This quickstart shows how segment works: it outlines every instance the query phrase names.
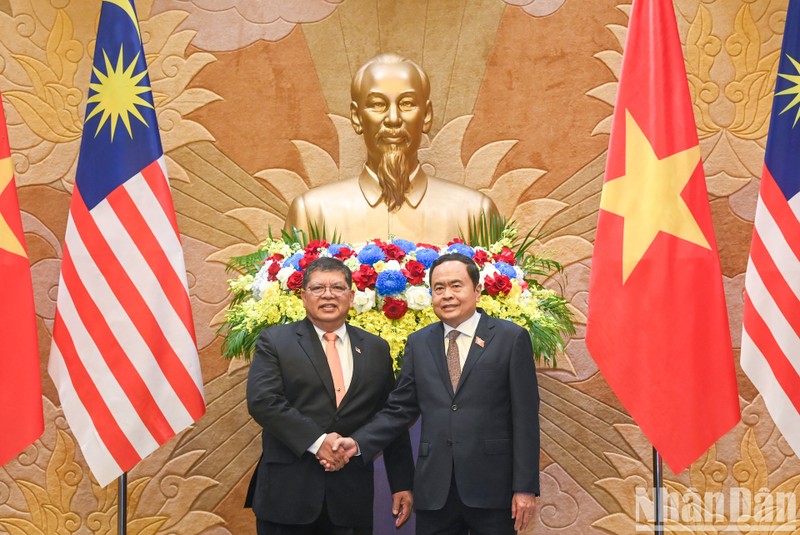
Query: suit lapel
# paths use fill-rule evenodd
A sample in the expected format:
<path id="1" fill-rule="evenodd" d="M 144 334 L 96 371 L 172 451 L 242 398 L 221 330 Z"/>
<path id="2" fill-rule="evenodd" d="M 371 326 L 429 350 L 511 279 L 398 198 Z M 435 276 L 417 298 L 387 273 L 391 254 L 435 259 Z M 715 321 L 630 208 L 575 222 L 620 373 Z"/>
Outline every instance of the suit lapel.
<path id="1" fill-rule="evenodd" d="M 444 329 L 443 325 L 440 321 L 437 326 L 430 332 L 427 342 L 428 347 L 443 383 L 451 398 L 454 394 L 447 365 L 444 343 Z"/>
<path id="2" fill-rule="evenodd" d="M 350 350 L 352 355 L 353 371 L 350 384 L 338 409 L 341 410 L 352 397 L 356 395 L 356 391 L 364 377 L 366 364 L 363 354 L 364 349 L 364 338 L 355 330 L 348 325 L 346 326 L 350 344 Z"/>
<path id="3" fill-rule="evenodd" d="M 322 346 L 312 323 L 307 319 L 299 323 L 297 331 L 298 339 L 299 344 L 306 354 L 315 369 L 329 396 L 335 404 L 335 397 L 333 381 L 329 366 Z"/>
<path id="4" fill-rule="evenodd" d="M 469 351 L 463 368 L 461 377 L 459 381 L 458 388 L 460 390 L 473 368 L 481 359 L 484 355 L 489 345 L 494 334 L 493 330 L 494 326 L 486 314 L 482 313 Z"/>

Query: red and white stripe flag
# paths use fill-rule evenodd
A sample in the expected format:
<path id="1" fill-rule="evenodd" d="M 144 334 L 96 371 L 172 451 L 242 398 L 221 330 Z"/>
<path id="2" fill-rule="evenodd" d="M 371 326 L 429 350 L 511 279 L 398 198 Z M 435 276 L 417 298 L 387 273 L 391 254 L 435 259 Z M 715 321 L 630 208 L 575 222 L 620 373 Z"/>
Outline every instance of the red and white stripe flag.
<path id="1" fill-rule="evenodd" d="M 133 3 L 103 3 L 102 7 L 82 143 L 66 234 L 49 369 L 57 388 L 66 418 L 98 483 L 106 485 L 203 415 L 205 403 L 181 243 L 168 182 L 149 81 Z"/>
<path id="2" fill-rule="evenodd" d="M 800 0 L 791 0 L 788 9 L 771 119 L 746 279 L 741 352 L 741 367 L 759 391 L 774 421 L 795 453 L 800 453 L 800 96 Z"/>

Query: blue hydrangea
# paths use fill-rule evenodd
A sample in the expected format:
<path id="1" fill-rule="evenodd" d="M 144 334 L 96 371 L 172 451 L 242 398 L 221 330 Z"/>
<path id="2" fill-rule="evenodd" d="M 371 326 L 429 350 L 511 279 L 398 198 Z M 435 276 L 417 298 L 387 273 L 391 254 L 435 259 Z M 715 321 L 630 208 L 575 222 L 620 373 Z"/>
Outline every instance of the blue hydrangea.
<path id="1" fill-rule="evenodd" d="M 416 260 L 423 264 L 428 270 L 433 263 L 440 255 L 438 251 L 428 248 L 424 247 L 416 250 Z"/>
<path id="2" fill-rule="evenodd" d="M 447 250 L 448 253 L 456 253 L 461 254 L 470 258 L 474 258 L 473 257 L 475 253 L 473 248 L 465 244 L 461 243 L 453 243 Z"/>
<path id="3" fill-rule="evenodd" d="M 416 244 L 408 240 L 400 239 L 394 239 L 391 243 L 397 246 L 401 249 L 407 254 L 416 249 Z"/>
<path id="4" fill-rule="evenodd" d="M 374 244 L 368 244 L 358 253 L 358 259 L 360 263 L 365 264 L 372 265 L 379 261 L 385 260 L 385 255 L 381 248 Z"/>
<path id="5" fill-rule="evenodd" d="M 299 262 L 304 256 L 304 252 L 300 251 L 300 252 L 295 253 L 283 262 L 282 267 L 288 267 L 290 266 L 299 271 L 300 269 Z"/>
<path id="6" fill-rule="evenodd" d="M 377 293 L 382 296 L 392 296 L 401 293 L 406 289 L 407 281 L 402 272 L 397 270 L 386 270 L 378 274 L 375 286 Z"/>
<path id="7" fill-rule="evenodd" d="M 327 249 L 330 255 L 334 256 L 338 254 L 342 248 L 347 247 L 345 244 L 331 244 Z"/>
<path id="8" fill-rule="evenodd" d="M 517 273 L 514 267 L 507 263 L 501 261 L 494 264 L 495 269 L 502 274 L 512 279 L 516 278 Z"/>

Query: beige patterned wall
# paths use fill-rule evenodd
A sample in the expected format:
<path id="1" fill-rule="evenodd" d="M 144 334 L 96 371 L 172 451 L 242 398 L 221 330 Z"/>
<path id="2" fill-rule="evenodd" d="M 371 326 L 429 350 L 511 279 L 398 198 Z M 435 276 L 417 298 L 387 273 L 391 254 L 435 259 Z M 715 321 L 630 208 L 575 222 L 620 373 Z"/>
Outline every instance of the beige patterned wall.
<path id="1" fill-rule="evenodd" d="M 542 493 L 534 534 L 634 533 L 636 487 L 651 481 L 650 446 L 608 388 L 586 350 L 583 335 L 591 254 L 611 116 L 630 6 L 625 0 L 238 0 L 140 0 L 137 5 L 184 246 L 209 410 L 200 422 L 141 463 L 130 475 L 130 533 L 253 534 L 253 514 L 242 509 L 247 480 L 259 455 L 258 428 L 247 416 L 244 400 L 245 364 L 222 361 L 216 329 L 226 302 L 226 258 L 252 250 L 271 227 L 281 227 L 291 199 L 311 187 L 354 175 L 363 159 L 363 146 L 348 124 L 349 77 L 364 60 L 381 51 L 397 51 L 418 60 L 431 75 L 435 124 L 422 152 L 423 163 L 440 176 L 486 191 L 504 212 L 526 228 L 542 223 L 548 235 L 540 247 L 567 266 L 560 282 L 582 323 L 556 369 L 541 371 Z M 36 293 L 47 425 L 43 437 L 0 471 L 0 534 L 115 533 L 116 485 L 98 489 L 65 422 L 46 371 L 65 224 L 73 182 L 100 0 L 0 0 L 0 77 Z M 677 0 L 675 4 L 686 60 L 724 276 L 734 345 L 739 346 L 743 282 L 787 0 Z M 688 471 L 666 475 L 670 489 L 683 494 L 743 487 L 757 493 L 797 492 L 800 463 L 771 421 L 758 394 L 740 372 L 742 422 Z"/>

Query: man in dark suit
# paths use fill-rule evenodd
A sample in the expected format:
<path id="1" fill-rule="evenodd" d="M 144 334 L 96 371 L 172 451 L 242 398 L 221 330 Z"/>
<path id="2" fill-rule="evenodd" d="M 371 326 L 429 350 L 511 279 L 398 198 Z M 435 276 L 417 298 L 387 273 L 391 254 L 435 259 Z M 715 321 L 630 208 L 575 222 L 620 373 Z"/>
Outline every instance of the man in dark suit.
<path id="1" fill-rule="evenodd" d="M 252 507 L 256 516 L 258 535 L 359 535 L 372 533 L 373 475 L 372 456 L 350 462 L 343 452 L 332 453 L 332 443 L 342 434 L 350 434 L 370 419 L 382 406 L 395 384 L 388 343 L 380 338 L 344 323 L 353 299 L 351 272 L 341 261 L 331 258 L 321 258 L 306 266 L 301 294 L 307 315 L 305 320 L 266 329 L 260 334 L 247 382 L 247 401 L 250 414 L 263 427 L 262 442 L 263 453 L 250 484 L 246 505 Z M 395 434 L 396 440 L 386 442 L 385 460 L 398 526 L 406 521 L 412 509 L 413 462 L 407 430 Z M 319 463 L 321 458 L 341 471 L 327 473 Z"/>
<path id="2" fill-rule="evenodd" d="M 526 330 L 510 322 L 490 317 L 476 307 L 480 297 L 479 270 L 472 260 L 460 254 L 444 254 L 431 265 L 430 276 L 434 311 L 441 321 L 412 334 L 408 339 L 398 384 L 381 412 L 349 438 L 337 439 L 335 449 L 370 459 L 421 414 L 422 426 L 414 487 L 418 534 L 489 535 L 503 535 L 526 529 L 531 522 L 539 489 L 539 397 L 530 335 Z"/>

